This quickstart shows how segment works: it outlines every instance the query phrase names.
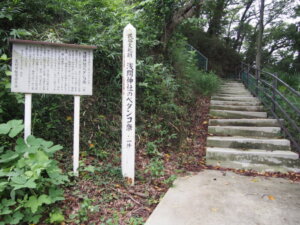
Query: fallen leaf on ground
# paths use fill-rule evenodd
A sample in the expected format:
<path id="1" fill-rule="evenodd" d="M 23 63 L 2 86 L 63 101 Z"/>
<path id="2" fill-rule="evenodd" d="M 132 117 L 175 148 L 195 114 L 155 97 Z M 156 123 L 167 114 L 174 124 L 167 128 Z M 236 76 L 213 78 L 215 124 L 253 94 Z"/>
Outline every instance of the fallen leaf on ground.
<path id="1" fill-rule="evenodd" d="M 268 195 L 269 200 L 275 200 L 275 197 L 271 195 Z"/>

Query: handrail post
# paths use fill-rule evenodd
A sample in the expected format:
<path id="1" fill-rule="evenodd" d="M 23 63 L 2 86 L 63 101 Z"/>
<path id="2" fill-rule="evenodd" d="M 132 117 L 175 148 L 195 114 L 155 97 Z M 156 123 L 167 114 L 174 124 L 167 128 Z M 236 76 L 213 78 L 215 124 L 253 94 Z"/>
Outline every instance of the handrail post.
<path id="1" fill-rule="evenodd" d="M 242 80 L 242 83 L 243 81 L 242 77 L 243 79 L 243 65 L 241 62 L 241 64 L 240 67 L 241 65 L 239 75 L 239 80 Z"/>
<path id="2" fill-rule="evenodd" d="M 275 105 L 276 97 L 276 91 L 278 86 L 278 82 L 276 78 L 273 77 L 272 90 L 273 88 L 272 93 L 272 110 L 275 114 L 277 112 L 275 112 L 276 110 L 276 103 Z M 275 74 L 273 74 L 277 77 L 279 75 Z"/>
<path id="3" fill-rule="evenodd" d="M 247 79 L 246 81 L 248 89 L 249 89 L 249 77 L 250 67 L 248 63 L 247 68 L 248 66 L 247 71 L 247 77 L 246 75 Z M 251 91 L 251 90 L 250 89 L 250 91 Z"/>
<path id="4" fill-rule="evenodd" d="M 257 68 L 255 68 L 256 72 L 256 82 L 255 93 L 256 97 L 259 97 L 258 94 L 259 78 L 259 72 Z"/>

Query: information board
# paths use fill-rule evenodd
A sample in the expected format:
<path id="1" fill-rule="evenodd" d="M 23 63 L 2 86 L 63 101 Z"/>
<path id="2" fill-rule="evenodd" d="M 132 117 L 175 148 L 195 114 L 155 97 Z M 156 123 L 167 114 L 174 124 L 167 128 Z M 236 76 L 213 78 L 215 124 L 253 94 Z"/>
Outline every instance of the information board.
<path id="1" fill-rule="evenodd" d="M 82 95 L 92 95 L 93 53 L 93 49 L 84 48 L 69 47 L 66 45 L 54 45 L 48 44 L 48 45 L 24 43 L 13 42 L 12 61 L 12 77 L 11 88 L 12 92 L 30 93 L 53 94 Z"/>

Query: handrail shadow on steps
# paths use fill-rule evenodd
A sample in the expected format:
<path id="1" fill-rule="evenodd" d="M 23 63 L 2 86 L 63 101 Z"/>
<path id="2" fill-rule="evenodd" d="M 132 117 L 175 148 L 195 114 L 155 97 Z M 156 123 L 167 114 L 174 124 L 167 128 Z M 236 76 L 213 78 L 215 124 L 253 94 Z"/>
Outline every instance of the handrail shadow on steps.
<path id="1" fill-rule="evenodd" d="M 292 145 L 292 149 L 297 151 L 300 155 L 300 93 L 282 80 L 275 74 L 270 73 L 262 70 L 259 70 L 253 66 L 247 65 L 249 64 L 242 63 L 240 72 L 239 77 L 247 88 L 248 88 L 253 95 L 259 98 L 266 108 L 271 114 L 278 122 L 283 131 L 284 135 L 291 140 Z"/>

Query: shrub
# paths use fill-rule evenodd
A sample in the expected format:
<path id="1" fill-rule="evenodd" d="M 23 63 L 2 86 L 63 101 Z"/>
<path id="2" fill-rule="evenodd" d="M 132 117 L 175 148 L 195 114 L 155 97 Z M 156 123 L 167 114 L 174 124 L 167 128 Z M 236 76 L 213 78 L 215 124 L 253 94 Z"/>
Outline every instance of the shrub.
<path id="1" fill-rule="evenodd" d="M 194 88 L 195 92 L 200 93 L 203 95 L 207 96 L 211 95 L 217 91 L 221 82 L 219 77 L 215 74 L 213 72 L 209 72 L 199 71 L 196 76 L 193 77 L 193 90 Z"/>
<path id="2" fill-rule="evenodd" d="M 21 138 L 17 138 L 15 145 L 11 140 L 19 134 L 23 129 L 22 120 L 12 120 L 5 124 L 0 125 L 0 136 L 2 145 L 0 148 L 0 208 L 0 224 L 38 223 L 43 214 L 48 211 L 51 204 L 63 199 L 63 190 L 58 186 L 69 180 L 64 174 L 63 176 L 55 160 L 51 159 L 54 153 L 63 148 L 59 145 L 53 145 L 52 142 L 30 136 L 27 139 L 27 143 Z"/>
<path id="3" fill-rule="evenodd" d="M 195 56 L 196 52 L 192 51 L 188 51 L 186 47 L 188 44 L 184 39 L 179 41 L 175 41 L 172 48 L 171 55 L 172 61 L 179 77 L 186 80 L 187 85 L 186 88 L 192 88 L 195 93 L 205 95 L 210 95 L 217 91 L 219 87 L 220 83 L 220 79 L 215 73 L 211 72 L 206 72 L 198 69 L 196 58 Z"/>

